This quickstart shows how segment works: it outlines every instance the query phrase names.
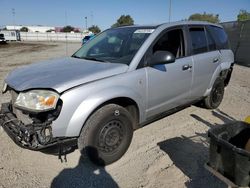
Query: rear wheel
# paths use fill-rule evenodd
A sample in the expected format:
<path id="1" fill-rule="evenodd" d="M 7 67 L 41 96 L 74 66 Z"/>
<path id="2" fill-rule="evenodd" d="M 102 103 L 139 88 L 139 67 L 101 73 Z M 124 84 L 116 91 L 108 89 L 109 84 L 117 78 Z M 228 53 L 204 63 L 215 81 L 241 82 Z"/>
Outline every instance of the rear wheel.
<path id="1" fill-rule="evenodd" d="M 78 140 L 78 147 L 83 155 L 85 155 L 93 162 L 98 165 L 107 165 L 114 162 L 122 157 L 128 148 L 131 142 L 133 134 L 133 125 L 134 121 L 132 117 L 128 111 L 122 107 L 118 105 L 114 104 L 109 104 L 102 107 L 92 114 L 85 124 L 81 132 L 80 136 Z"/>
<path id="2" fill-rule="evenodd" d="M 210 93 L 204 100 L 204 104 L 206 108 L 210 109 L 214 109 L 218 107 L 221 103 L 223 99 L 224 93 L 224 83 L 223 79 L 219 78 L 217 78 L 214 83 L 214 84 Z"/>

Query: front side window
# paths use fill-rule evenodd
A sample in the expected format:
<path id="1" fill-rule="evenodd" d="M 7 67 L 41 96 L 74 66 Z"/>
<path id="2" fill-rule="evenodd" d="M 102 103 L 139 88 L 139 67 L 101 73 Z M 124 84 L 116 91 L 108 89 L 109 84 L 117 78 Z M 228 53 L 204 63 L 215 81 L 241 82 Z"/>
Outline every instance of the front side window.
<path id="1" fill-rule="evenodd" d="M 110 29 L 105 31 L 94 38 L 80 48 L 72 57 L 92 60 L 99 61 L 114 63 L 120 63 L 129 65 L 131 61 L 137 52 L 144 42 L 148 37 L 155 29 L 149 28 L 126 27 L 128 28 L 120 28 Z"/>
<path id="2" fill-rule="evenodd" d="M 205 52 L 207 52 L 208 48 L 207 50 L 207 43 L 206 36 L 204 28 L 198 28 L 194 27 L 196 28 L 190 28 L 189 30 L 191 38 L 192 44 L 193 54 L 197 54 Z"/>
<path id="3" fill-rule="evenodd" d="M 172 53 L 176 58 L 180 58 L 185 56 L 185 50 L 183 33 L 182 29 L 176 29 L 169 31 L 162 36 L 156 43 L 153 47 L 153 53 L 155 53 L 157 51 L 167 51 Z"/>

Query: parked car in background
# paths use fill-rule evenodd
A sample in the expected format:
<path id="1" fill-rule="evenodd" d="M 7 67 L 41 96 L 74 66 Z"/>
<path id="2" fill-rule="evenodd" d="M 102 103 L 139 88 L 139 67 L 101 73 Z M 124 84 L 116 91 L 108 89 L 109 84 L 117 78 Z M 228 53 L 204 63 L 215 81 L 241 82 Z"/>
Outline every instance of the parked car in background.
<path id="1" fill-rule="evenodd" d="M 92 33 L 92 34 L 85 36 L 82 40 L 82 45 L 83 45 L 87 42 L 95 37 L 95 34 Z"/>
<path id="2" fill-rule="evenodd" d="M 85 44 L 71 57 L 52 60 L 19 68 L 10 73 L 6 78 L 3 89 L 3 93 L 9 91 L 11 95 L 10 102 L 2 104 L 0 120 L 0 124 L 9 135 L 19 146 L 34 150 L 39 150 L 56 145 L 68 147 L 78 145 L 79 150 L 97 164 L 102 165 L 110 164 L 122 157 L 131 143 L 133 131 L 159 118 L 177 111 L 192 104 L 202 101 L 205 107 L 211 109 L 217 108 L 223 100 L 224 88 L 228 85 L 233 68 L 234 56 L 228 45 L 227 36 L 220 25 L 203 22 L 184 21 L 150 26 L 128 26 L 109 29 L 101 33 Z"/>
<path id="3" fill-rule="evenodd" d="M 5 40 L 4 34 L 0 34 L 0 43 L 6 43 L 6 38 Z"/>

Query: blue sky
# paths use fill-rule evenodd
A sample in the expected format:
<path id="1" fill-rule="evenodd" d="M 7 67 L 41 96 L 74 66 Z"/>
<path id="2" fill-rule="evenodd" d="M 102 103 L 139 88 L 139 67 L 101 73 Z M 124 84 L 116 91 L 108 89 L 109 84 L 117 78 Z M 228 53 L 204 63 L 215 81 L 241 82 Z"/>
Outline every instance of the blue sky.
<path id="1" fill-rule="evenodd" d="M 134 19 L 136 24 L 156 24 L 166 22 L 168 22 L 169 8 L 169 0 L 95 0 L 91 1 L 81 0 L 44 0 L 40 1 L 36 0 L 0 0 L 0 4 L 1 8 L 0 13 L 0 26 L 9 25 L 13 24 L 12 8 L 15 8 L 15 23 L 19 25 L 39 25 L 58 26 L 71 25 L 77 27 L 85 27 L 85 22 L 84 17 L 88 16 L 88 26 L 92 24 L 98 25 L 102 29 L 108 28 L 123 14 L 130 14 Z M 204 12 L 208 13 L 219 14 L 222 22 L 235 20 L 240 9 L 244 9 L 250 12 L 250 0 L 172 0 L 172 12 L 171 21 L 176 21 L 188 18 L 192 13 L 202 13 Z M 93 15 L 91 20 L 91 14 Z"/>

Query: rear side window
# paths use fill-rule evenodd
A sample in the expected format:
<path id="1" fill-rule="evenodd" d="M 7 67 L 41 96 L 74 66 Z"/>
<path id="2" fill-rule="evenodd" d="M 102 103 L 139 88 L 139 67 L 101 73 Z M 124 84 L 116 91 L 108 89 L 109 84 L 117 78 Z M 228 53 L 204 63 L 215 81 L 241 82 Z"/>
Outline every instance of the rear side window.
<path id="1" fill-rule="evenodd" d="M 215 40 L 214 40 L 209 32 L 206 32 L 207 36 L 207 39 L 209 51 L 213 51 L 216 50 L 216 45 Z"/>
<path id="2" fill-rule="evenodd" d="M 228 49 L 229 47 L 227 34 L 225 33 L 224 29 L 219 27 L 213 26 L 209 26 L 209 28 L 211 32 L 213 38 L 215 39 L 216 43 L 218 49 Z"/>
<path id="3" fill-rule="evenodd" d="M 191 38 L 192 44 L 193 54 L 197 54 L 205 52 L 207 52 L 208 48 L 207 50 L 207 43 L 206 36 L 204 28 L 198 28 L 194 27 L 196 28 L 190 28 L 189 30 Z"/>

